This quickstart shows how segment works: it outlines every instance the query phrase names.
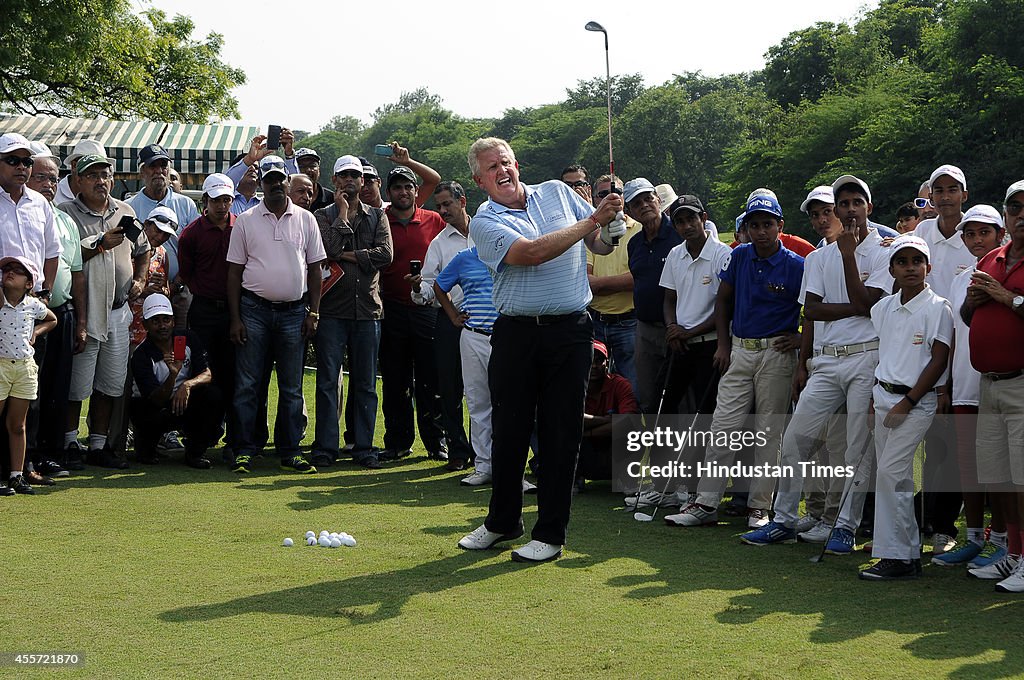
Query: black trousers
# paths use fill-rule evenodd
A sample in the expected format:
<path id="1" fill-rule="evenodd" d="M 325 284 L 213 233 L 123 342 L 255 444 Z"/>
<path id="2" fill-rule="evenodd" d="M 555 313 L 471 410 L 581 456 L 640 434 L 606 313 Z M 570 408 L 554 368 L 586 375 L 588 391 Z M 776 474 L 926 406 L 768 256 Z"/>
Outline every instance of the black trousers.
<path id="1" fill-rule="evenodd" d="M 428 452 L 436 453 L 444 449 L 444 432 L 441 425 L 440 402 L 437 386 L 438 377 L 433 346 L 436 317 L 434 308 L 408 305 L 385 301 L 382 325 L 379 357 L 382 387 L 382 410 L 385 423 L 384 446 L 388 449 L 407 449 L 412 447 L 415 438 L 414 415 L 421 439 Z"/>
<path id="2" fill-rule="evenodd" d="M 435 360 L 437 369 L 440 402 L 441 422 L 446 436 L 449 459 L 471 461 L 475 455 L 465 433 L 463 410 L 463 400 L 464 386 L 462 376 L 460 341 L 462 330 L 453 325 L 445 312 L 438 308 L 434 339 Z"/>
<path id="3" fill-rule="evenodd" d="M 719 377 L 713 365 L 713 359 L 718 343 L 713 340 L 690 345 L 686 352 L 671 354 L 663 369 L 667 372 L 671 362 L 671 372 L 666 383 L 662 383 L 663 388 L 667 383 L 662 413 L 693 413 L 710 414 L 714 411 L 717 400 L 717 386 Z M 696 410 L 690 411 L 691 405 Z M 664 379 L 663 372 L 659 377 Z"/>
<path id="4" fill-rule="evenodd" d="M 30 459 L 38 463 L 44 458 L 55 458 L 62 452 L 68 407 L 68 395 L 70 389 L 76 315 L 70 303 L 66 303 L 52 310 L 57 318 L 57 326 L 48 334 L 38 339 L 35 344 L 35 359 L 39 367 L 38 398 L 31 404 L 27 418 L 27 440 Z"/>
<path id="5" fill-rule="evenodd" d="M 234 439 L 237 428 L 233 406 L 235 387 L 235 345 L 231 342 L 229 333 L 230 319 L 225 302 L 195 295 L 188 312 L 188 328 L 198 335 L 206 351 L 214 385 L 218 388 L 225 405 L 226 421 L 226 442 L 234 448 L 235 443 Z"/>
<path id="6" fill-rule="evenodd" d="M 956 522 L 961 510 L 963 500 L 962 493 L 958 491 L 959 485 L 959 469 L 956 449 L 956 441 L 952 418 L 948 416 L 938 416 L 933 422 L 925 436 L 925 458 L 923 468 L 924 509 L 923 526 L 930 524 L 934 532 L 956 537 L 957 533 Z"/>
<path id="7" fill-rule="evenodd" d="M 191 457 L 201 456 L 219 440 L 221 424 L 224 416 L 224 401 L 218 387 L 211 383 L 193 387 L 185 412 L 179 416 L 172 413 L 169 402 L 166 406 L 159 407 L 149 400 L 137 397 L 131 399 L 130 406 L 135 435 L 135 452 L 140 457 L 151 457 L 155 454 L 157 443 L 164 434 L 173 430 L 181 432 L 185 438 L 186 456 Z"/>
<path id="8" fill-rule="evenodd" d="M 489 370 L 493 434 L 492 461 L 493 488 L 486 525 L 489 530 L 500 533 L 512 533 L 522 528 L 522 480 L 535 419 L 538 438 L 538 518 L 532 533 L 532 539 L 563 546 L 570 514 L 573 481 L 582 437 L 584 404 L 592 357 L 592 323 L 587 312 L 566 315 L 554 323 L 539 325 L 531 318 L 502 316 L 495 322 Z"/>

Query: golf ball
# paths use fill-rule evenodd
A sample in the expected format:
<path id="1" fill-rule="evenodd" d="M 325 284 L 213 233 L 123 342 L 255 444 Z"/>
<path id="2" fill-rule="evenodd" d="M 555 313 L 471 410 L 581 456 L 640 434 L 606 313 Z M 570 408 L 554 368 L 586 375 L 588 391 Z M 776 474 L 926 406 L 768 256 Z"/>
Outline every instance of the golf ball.
<path id="1" fill-rule="evenodd" d="M 329 538 L 333 539 L 332 540 L 336 538 L 339 538 L 340 535 L 338 533 L 334 532 L 333 532 L 329 534 Z"/>
<path id="2" fill-rule="evenodd" d="M 341 544 L 347 547 L 355 547 L 357 545 L 355 538 L 347 534 L 340 539 Z"/>
<path id="3" fill-rule="evenodd" d="M 310 531 L 305 532 L 304 536 L 308 539 L 309 538 L 315 538 L 316 536 L 315 531 L 314 533 L 311 529 Z"/>
<path id="4" fill-rule="evenodd" d="M 319 536 L 329 536 L 330 532 L 326 530 L 321 530 L 319 534 Z"/>
<path id="5" fill-rule="evenodd" d="M 286 547 L 291 547 L 295 544 L 292 538 L 284 538 L 283 542 L 283 546 Z"/>
<path id="6" fill-rule="evenodd" d="M 311 536 L 306 539 L 306 543 L 308 546 L 312 546 L 317 544 L 317 540 L 315 537 Z"/>
<path id="7" fill-rule="evenodd" d="M 326 536 L 321 536 L 319 539 L 319 545 L 323 547 L 331 547 L 331 539 Z"/>
<path id="8" fill-rule="evenodd" d="M 337 548 L 341 547 L 343 543 L 341 539 L 336 537 L 331 539 L 329 544 L 331 548 Z"/>

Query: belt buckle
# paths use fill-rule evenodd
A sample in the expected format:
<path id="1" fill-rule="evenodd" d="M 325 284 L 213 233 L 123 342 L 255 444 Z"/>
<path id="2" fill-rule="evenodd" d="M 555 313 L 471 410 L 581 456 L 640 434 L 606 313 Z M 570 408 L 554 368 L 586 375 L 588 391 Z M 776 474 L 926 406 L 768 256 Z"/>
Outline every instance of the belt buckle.
<path id="1" fill-rule="evenodd" d="M 761 349 L 761 339 L 748 339 L 744 338 L 746 339 L 742 339 L 742 345 L 744 349 L 751 351 L 757 351 Z"/>
<path id="2" fill-rule="evenodd" d="M 833 356 L 840 357 L 844 357 L 849 355 L 848 346 L 834 346 L 835 355 Z"/>

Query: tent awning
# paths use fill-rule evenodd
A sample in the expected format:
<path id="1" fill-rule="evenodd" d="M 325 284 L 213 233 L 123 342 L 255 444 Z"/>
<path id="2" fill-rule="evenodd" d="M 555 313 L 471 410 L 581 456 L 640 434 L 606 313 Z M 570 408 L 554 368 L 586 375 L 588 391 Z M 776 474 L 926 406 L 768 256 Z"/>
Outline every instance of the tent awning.
<path id="1" fill-rule="evenodd" d="M 178 124 L 173 123 L 167 125 L 162 144 L 174 160 L 175 166 L 181 173 L 206 175 L 216 172 L 223 172 L 229 165 L 233 157 L 240 153 L 247 151 L 250 140 L 259 133 L 260 129 L 256 127 L 220 125 Z"/>
<path id="2" fill-rule="evenodd" d="M 133 173 L 138 171 L 137 162 L 138 150 L 151 143 L 158 143 L 167 125 L 161 122 L 141 121 L 128 122 L 105 120 L 74 119 L 67 129 L 60 145 L 60 155 L 65 157 L 71 154 L 76 143 L 82 139 L 89 138 L 98 141 L 105 147 L 108 157 L 113 160 L 115 173 Z"/>
<path id="3" fill-rule="evenodd" d="M 21 134 L 31 141 L 40 141 L 52 147 L 57 147 L 66 129 L 73 121 L 69 119 L 44 116 L 14 116 L 6 114 L 0 114 L 0 134 L 13 133 Z"/>

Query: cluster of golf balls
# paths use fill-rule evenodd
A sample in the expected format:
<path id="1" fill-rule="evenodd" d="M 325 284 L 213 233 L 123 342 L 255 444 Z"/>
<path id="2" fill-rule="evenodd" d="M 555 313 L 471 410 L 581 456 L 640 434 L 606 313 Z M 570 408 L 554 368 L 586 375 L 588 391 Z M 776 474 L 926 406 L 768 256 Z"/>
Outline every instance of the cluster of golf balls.
<path id="1" fill-rule="evenodd" d="M 318 545 L 322 547 L 338 548 L 343 546 L 348 547 L 355 547 L 357 543 L 355 538 L 345 532 L 330 532 L 326 530 L 322 530 L 319 535 L 310 530 L 305 533 L 305 541 L 308 546 L 313 546 Z M 282 544 L 286 547 L 290 547 L 294 545 L 294 541 L 290 538 L 285 538 Z"/>

